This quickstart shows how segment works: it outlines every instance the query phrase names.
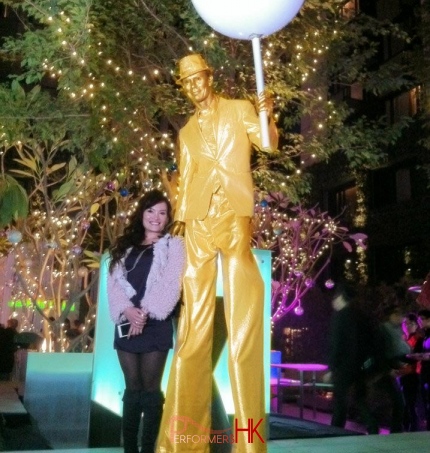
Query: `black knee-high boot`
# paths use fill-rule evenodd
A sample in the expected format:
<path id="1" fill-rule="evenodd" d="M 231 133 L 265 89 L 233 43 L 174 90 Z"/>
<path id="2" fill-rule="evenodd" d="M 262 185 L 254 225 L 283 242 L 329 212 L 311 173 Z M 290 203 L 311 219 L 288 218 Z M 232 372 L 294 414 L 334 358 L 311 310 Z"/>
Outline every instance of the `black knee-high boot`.
<path id="1" fill-rule="evenodd" d="M 164 399 L 163 393 L 160 391 L 155 391 L 151 392 L 142 392 L 141 395 L 142 407 L 144 415 L 143 420 L 142 438 L 141 447 L 141 453 L 154 453 L 155 447 L 161 421 L 163 409 Z"/>
<path id="2" fill-rule="evenodd" d="M 139 453 L 137 438 L 142 414 L 141 391 L 130 391 L 126 389 L 123 398 L 123 412 L 122 423 L 123 439 L 124 453 Z"/>

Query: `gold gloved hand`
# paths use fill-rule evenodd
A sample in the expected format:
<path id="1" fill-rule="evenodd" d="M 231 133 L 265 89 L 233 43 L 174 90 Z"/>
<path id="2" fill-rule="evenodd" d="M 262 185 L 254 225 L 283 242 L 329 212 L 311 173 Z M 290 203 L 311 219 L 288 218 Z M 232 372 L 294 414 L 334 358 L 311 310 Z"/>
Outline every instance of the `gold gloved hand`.
<path id="1" fill-rule="evenodd" d="M 174 221 L 169 231 L 172 236 L 179 236 L 183 237 L 185 232 L 185 222 L 179 221 Z"/>
<path id="2" fill-rule="evenodd" d="M 257 114 L 261 111 L 267 111 L 268 119 L 272 118 L 273 111 L 274 107 L 274 100 L 270 94 L 269 92 L 265 91 L 258 96 L 255 103 Z"/>

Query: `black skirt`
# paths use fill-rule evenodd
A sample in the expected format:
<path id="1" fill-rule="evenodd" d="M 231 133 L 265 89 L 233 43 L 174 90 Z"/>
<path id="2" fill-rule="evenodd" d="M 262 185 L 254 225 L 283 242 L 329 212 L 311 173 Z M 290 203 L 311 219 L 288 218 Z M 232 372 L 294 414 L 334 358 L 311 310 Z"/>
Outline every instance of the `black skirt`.
<path id="1" fill-rule="evenodd" d="M 149 318 L 141 334 L 136 336 L 119 338 L 118 331 L 115 325 L 115 333 L 114 348 L 128 352 L 135 353 L 146 353 L 156 351 L 165 351 L 171 349 L 173 346 L 173 329 L 172 318 L 170 317 L 167 319 L 161 321 Z"/>

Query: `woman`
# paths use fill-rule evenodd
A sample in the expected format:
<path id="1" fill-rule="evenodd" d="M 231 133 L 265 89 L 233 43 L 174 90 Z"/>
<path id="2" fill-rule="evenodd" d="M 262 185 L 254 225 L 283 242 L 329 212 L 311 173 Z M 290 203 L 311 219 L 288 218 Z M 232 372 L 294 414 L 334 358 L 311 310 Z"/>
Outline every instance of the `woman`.
<path id="1" fill-rule="evenodd" d="M 111 258 L 108 277 L 108 297 L 111 318 L 116 325 L 114 344 L 125 379 L 125 390 L 123 400 L 123 440 L 125 453 L 135 453 L 139 452 L 137 439 L 142 412 L 144 416 L 141 445 L 141 453 L 153 453 L 161 418 L 164 399 L 161 389 L 161 381 L 168 353 L 173 344 L 172 313 L 180 296 L 182 276 L 185 259 L 183 239 L 165 234 L 172 219 L 170 202 L 158 189 L 147 193 L 141 198 L 129 224 L 110 251 Z"/>

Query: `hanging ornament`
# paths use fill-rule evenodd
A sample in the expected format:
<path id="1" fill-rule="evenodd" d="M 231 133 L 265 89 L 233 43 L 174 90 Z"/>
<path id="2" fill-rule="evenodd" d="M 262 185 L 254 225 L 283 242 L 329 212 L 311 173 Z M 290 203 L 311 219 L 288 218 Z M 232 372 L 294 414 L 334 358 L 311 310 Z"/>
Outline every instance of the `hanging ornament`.
<path id="1" fill-rule="evenodd" d="M 300 304 L 295 307 L 294 312 L 297 316 L 302 316 L 304 312 L 304 311 L 303 307 Z"/>
<path id="2" fill-rule="evenodd" d="M 88 230 L 90 227 L 90 222 L 87 220 L 82 220 L 80 225 L 82 230 Z"/>
<path id="3" fill-rule="evenodd" d="M 149 179 L 144 180 L 142 184 L 145 190 L 149 190 L 151 189 L 153 184 L 152 180 L 148 178 Z"/>
<path id="4" fill-rule="evenodd" d="M 304 281 L 306 287 L 310 288 L 314 287 L 314 283 L 313 279 L 308 277 L 308 278 L 305 279 L 305 283 Z"/>
<path id="5" fill-rule="evenodd" d="M 325 287 L 328 289 L 332 289 L 335 285 L 334 281 L 332 279 L 328 279 L 325 283 Z"/>
<path id="6" fill-rule="evenodd" d="M 119 219 L 124 220 L 127 218 L 127 213 L 124 211 L 119 211 L 118 214 L 117 213 Z"/>
<path id="7" fill-rule="evenodd" d="M 299 269 L 297 268 L 296 270 L 295 268 L 293 272 L 296 277 L 301 277 L 303 276 L 303 272 Z"/>
<path id="8" fill-rule="evenodd" d="M 77 245 L 74 245 L 71 250 L 74 255 L 79 255 L 81 254 L 83 250 L 81 246 Z"/>
<path id="9" fill-rule="evenodd" d="M 278 235 L 282 234 L 283 230 L 283 227 L 282 222 L 278 221 L 274 224 L 273 229 L 273 233 L 278 236 Z"/>
<path id="10" fill-rule="evenodd" d="M 111 191 L 115 190 L 115 183 L 111 181 L 106 184 L 106 189 Z"/>
<path id="11" fill-rule="evenodd" d="M 87 276 L 88 274 L 88 270 L 85 266 L 81 266 L 81 268 L 80 266 L 77 272 L 78 276 L 82 278 Z"/>
<path id="12" fill-rule="evenodd" d="M 22 239 L 22 233 L 19 231 L 15 230 L 11 230 L 6 233 L 7 240 L 13 244 L 18 244 Z"/>
<path id="13" fill-rule="evenodd" d="M 125 197 L 129 195 L 129 193 L 128 189 L 124 188 L 122 188 L 119 192 L 122 197 Z"/>
<path id="14" fill-rule="evenodd" d="M 176 163 L 172 163 L 174 164 L 170 165 L 169 170 L 171 172 L 175 172 L 177 169 L 177 165 Z"/>
<path id="15" fill-rule="evenodd" d="M 261 199 L 260 206 L 264 208 L 268 206 L 268 204 L 267 200 L 263 199 L 262 201 Z"/>

